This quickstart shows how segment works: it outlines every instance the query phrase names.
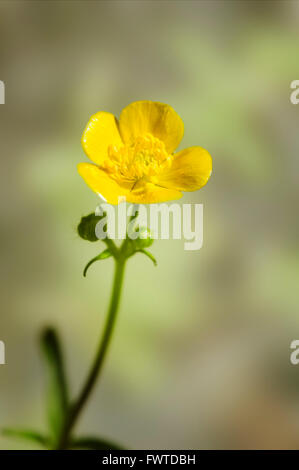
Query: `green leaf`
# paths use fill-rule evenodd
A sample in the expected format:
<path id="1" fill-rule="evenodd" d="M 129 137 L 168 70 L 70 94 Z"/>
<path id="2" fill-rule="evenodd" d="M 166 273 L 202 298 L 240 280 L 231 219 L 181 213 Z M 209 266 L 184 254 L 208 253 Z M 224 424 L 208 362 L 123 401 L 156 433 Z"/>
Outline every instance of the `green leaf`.
<path id="1" fill-rule="evenodd" d="M 22 430 L 16 429 L 6 428 L 2 430 L 2 434 L 7 437 L 9 437 L 26 440 L 31 441 L 33 441 L 45 447 L 50 447 L 51 442 L 49 437 L 45 436 L 42 434 L 38 432 L 31 430 Z"/>
<path id="2" fill-rule="evenodd" d="M 112 256 L 112 254 L 109 249 L 107 249 L 105 250 L 97 256 L 90 260 L 87 264 L 83 272 L 83 276 L 86 277 L 86 275 L 87 271 L 92 264 L 97 261 L 100 260 L 106 259 Z"/>
<path id="3" fill-rule="evenodd" d="M 153 262 L 155 266 L 157 266 L 157 262 L 154 256 L 148 251 L 144 249 L 138 251 L 141 253 L 142 253 L 148 257 Z"/>
<path id="4" fill-rule="evenodd" d="M 64 367 L 62 354 L 58 337 L 54 329 L 48 327 L 43 333 L 41 337 L 41 347 L 45 359 L 47 382 L 47 410 L 48 420 L 51 432 L 54 438 L 57 438 L 64 423 L 69 406 L 68 392 Z"/>
<path id="5" fill-rule="evenodd" d="M 99 240 L 96 235 L 95 229 L 97 224 L 102 218 L 106 217 L 106 213 L 102 213 L 104 214 L 100 216 L 94 214 L 94 213 L 89 214 L 89 215 L 82 217 L 77 229 L 79 235 L 82 239 L 94 242 Z"/>
<path id="6" fill-rule="evenodd" d="M 82 449 L 103 450 L 123 450 L 123 448 L 116 444 L 111 442 L 94 437 L 85 437 L 81 438 L 73 439 L 70 444 L 70 448 L 77 449 Z"/>

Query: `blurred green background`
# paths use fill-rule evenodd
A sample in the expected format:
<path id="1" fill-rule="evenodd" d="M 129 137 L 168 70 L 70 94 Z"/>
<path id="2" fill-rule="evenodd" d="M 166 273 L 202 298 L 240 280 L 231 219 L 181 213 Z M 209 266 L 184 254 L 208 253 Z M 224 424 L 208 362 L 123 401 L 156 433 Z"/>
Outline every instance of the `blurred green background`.
<path id="1" fill-rule="evenodd" d="M 185 194 L 181 202 L 204 203 L 204 246 L 199 252 L 184 252 L 183 241 L 156 241 L 152 250 L 159 262 L 156 269 L 147 258 L 135 256 L 128 266 L 119 320 L 101 381 L 81 418 L 78 429 L 112 439 L 134 449 L 299 448 L 299 368 L 290 364 L 290 341 L 299 338 L 298 295 L 299 260 L 298 245 L 299 106 L 290 104 L 290 81 L 299 78 L 299 1 L 12 1 L 0 0 L 0 78 L 6 84 L 6 104 L 0 106 L 1 184 L 1 298 L 0 339 L 6 343 L 7 366 L 0 366 L 0 426 L 27 426 L 45 429 L 43 371 L 37 338 L 44 325 L 56 325 L 62 337 L 73 394 L 77 393 L 94 354 L 108 302 L 113 268 L 111 259 L 93 266 L 85 280 L 81 272 L 87 261 L 99 252 L 99 246 L 79 240 L 75 228 L 81 216 L 93 211 L 99 201 L 77 174 L 76 163 L 87 160 L 80 145 L 81 133 L 91 114 L 102 109 L 118 115 L 123 107 L 135 100 L 146 99 L 170 103 L 185 122 L 185 135 L 180 148 L 197 145 L 207 148 L 213 157 L 213 175 L 205 188 L 198 192 Z M 0 438 L 0 448 L 34 448 L 28 444 Z"/>

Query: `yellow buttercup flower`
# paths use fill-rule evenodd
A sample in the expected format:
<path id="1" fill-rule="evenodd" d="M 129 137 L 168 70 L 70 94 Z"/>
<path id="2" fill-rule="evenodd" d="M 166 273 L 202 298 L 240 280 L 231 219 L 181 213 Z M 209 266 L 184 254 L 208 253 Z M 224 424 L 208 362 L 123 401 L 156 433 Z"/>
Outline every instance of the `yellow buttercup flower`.
<path id="1" fill-rule="evenodd" d="M 138 101 L 127 106 L 121 113 L 119 121 L 109 112 L 99 112 L 92 116 L 85 129 L 82 138 L 82 145 L 86 154 L 94 163 L 79 163 L 78 168 L 79 173 L 91 189 L 111 204 L 118 204 L 120 197 L 125 197 L 128 202 L 137 203 L 157 203 L 182 198 L 182 191 L 194 191 L 199 189 L 207 183 L 212 171 L 212 160 L 210 154 L 203 148 L 196 146 L 174 153 L 183 136 L 184 126 L 181 119 L 171 106 L 157 102 L 147 101 Z"/>

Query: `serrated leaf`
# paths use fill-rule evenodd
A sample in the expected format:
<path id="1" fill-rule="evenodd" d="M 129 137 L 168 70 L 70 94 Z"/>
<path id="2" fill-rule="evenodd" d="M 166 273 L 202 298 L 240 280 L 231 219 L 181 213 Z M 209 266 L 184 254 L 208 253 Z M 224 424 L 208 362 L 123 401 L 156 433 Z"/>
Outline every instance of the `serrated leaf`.
<path id="1" fill-rule="evenodd" d="M 50 447 L 51 442 L 49 437 L 45 436 L 42 434 L 33 430 L 21 429 L 16 429 L 6 428 L 2 430 L 2 434 L 7 437 L 9 437 L 26 440 L 33 441 L 45 447 Z"/>
<path id="2" fill-rule="evenodd" d="M 106 440 L 100 439 L 96 437 L 84 437 L 82 438 L 78 438 L 71 441 L 70 447 L 74 449 L 81 449 L 102 450 L 123 450 L 123 447 L 120 446 L 114 443 L 112 443 Z"/>
<path id="3" fill-rule="evenodd" d="M 50 430 L 53 437 L 56 438 L 59 434 L 64 422 L 69 406 L 68 390 L 60 343 L 56 331 L 51 328 L 47 328 L 43 333 L 41 337 L 41 347 L 45 359 L 47 383 L 47 413 Z"/>
<path id="4" fill-rule="evenodd" d="M 97 256 L 90 260 L 85 267 L 83 272 L 83 276 L 86 277 L 86 275 L 87 271 L 92 264 L 97 261 L 100 260 L 106 259 L 112 256 L 112 254 L 109 249 L 107 249 L 105 250 Z"/>

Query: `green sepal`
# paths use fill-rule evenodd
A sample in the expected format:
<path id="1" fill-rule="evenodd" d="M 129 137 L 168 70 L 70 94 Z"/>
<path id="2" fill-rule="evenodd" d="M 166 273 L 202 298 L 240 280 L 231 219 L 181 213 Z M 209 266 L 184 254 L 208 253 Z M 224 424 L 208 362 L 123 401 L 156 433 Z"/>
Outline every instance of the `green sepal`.
<path id="1" fill-rule="evenodd" d="M 83 276 L 86 277 L 86 275 L 87 271 L 92 264 L 97 261 L 100 260 L 106 259 L 112 256 L 112 254 L 109 249 L 107 249 L 105 250 L 97 256 L 90 260 L 85 267 L 83 272 Z"/>
<path id="2" fill-rule="evenodd" d="M 45 447 L 49 448 L 51 445 L 51 441 L 49 437 L 45 436 L 42 434 L 33 430 L 23 429 L 25 430 L 19 429 L 4 428 L 2 431 L 3 436 L 8 437 L 30 441 L 32 441 L 44 447 Z"/>
<path id="3" fill-rule="evenodd" d="M 109 441 L 89 436 L 91 437 L 86 437 L 74 439 L 71 441 L 69 447 L 73 449 L 81 449 L 102 450 L 123 450 L 123 447 L 120 446 L 114 443 L 109 442 Z"/>
<path id="4" fill-rule="evenodd" d="M 60 343 L 56 331 L 52 328 L 46 328 L 41 336 L 41 347 L 45 361 L 46 368 L 47 390 L 47 414 L 50 431 L 53 438 L 57 438 L 63 426 L 69 407 L 69 403 L 68 390 L 64 366 Z"/>
<path id="5" fill-rule="evenodd" d="M 82 217 L 77 229 L 79 235 L 82 239 L 94 242 L 99 240 L 96 235 L 95 229 L 97 224 L 100 220 L 106 216 L 106 213 L 102 213 L 104 214 L 100 216 L 94 214 L 94 213 L 89 214 L 89 215 Z"/>
<path id="6" fill-rule="evenodd" d="M 153 244 L 154 240 L 150 231 L 147 227 L 138 227 L 136 231 L 137 233 L 138 231 L 138 238 L 135 240 L 131 240 L 134 242 L 136 249 L 140 250 L 141 249 L 150 247 Z"/>
<path id="7" fill-rule="evenodd" d="M 149 247 L 153 244 L 154 240 L 151 233 L 149 229 L 145 227 L 135 227 L 131 235 L 128 232 L 127 239 L 126 247 L 126 251 L 125 255 L 128 257 L 132 256 L 136 252 Z M 136 236 L 136 238 L 132 238 L 132 235 Z"/>
<path id="8" fill-rule="evenodd" d="M 138 251 L 141 253 L 142 253 L 148 257 L 153 262 L 155 266 L 157 266 L 157 262 L 155 257 L 152 254 L 152 253 L 144 249 Z"/>

